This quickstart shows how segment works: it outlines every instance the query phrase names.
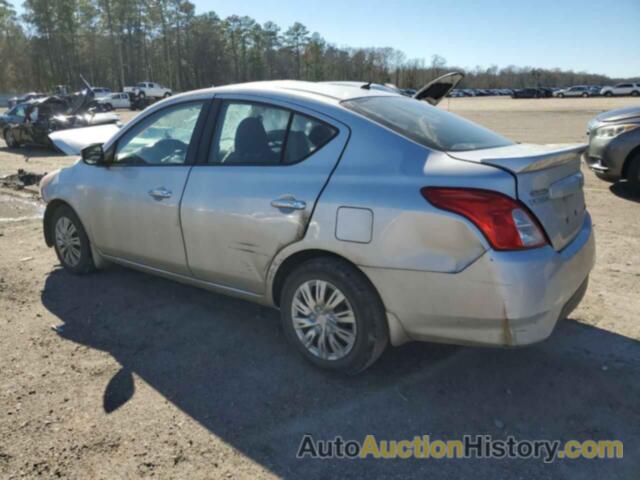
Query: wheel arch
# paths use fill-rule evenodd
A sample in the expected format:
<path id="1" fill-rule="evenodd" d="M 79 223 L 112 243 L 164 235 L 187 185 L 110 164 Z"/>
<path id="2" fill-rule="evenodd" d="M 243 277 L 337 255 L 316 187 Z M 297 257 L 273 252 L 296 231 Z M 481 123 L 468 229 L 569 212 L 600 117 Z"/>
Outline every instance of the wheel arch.
<path id="1" fill-rule="evenodd" d="M 336 259 L 345 262 L 360 272 L 367 280 L 383 302 L 380 294 L 375 286 L 364 272 L 354 263 L 340 254 L 327 250 L 312 248 L 295 251 L 284 258 L 276 268 L 270 287 L 270 292 L 273 304 L 279 307 L 281 293 L 286 279 L 293 270 L 303 263 L 313 259 L 324 257 Z"/>
<path id="2" fill-rule="evenodd" d="M 629 152 L 624 161 L 621 173 L 621 179 L 626 179 L 628 174 L 629 169 L 633 158 L 640 155 L 640 145 L 638 145 Z"/>
<path id="3" fill-rule="evenodd" d="M 45 242 L 48 247 L 52 247 L 54 244 L 52 236 L 51 228 L 51 224 L 53 217 L 55 213 L 60 207 L 65 206 L 69 208 L 80 218 L 77 212 L 69 203 L 64 200 L 60 199 L 54 199 L 48 202 L 44 213 L 43 222 L 43 227 Z"/>

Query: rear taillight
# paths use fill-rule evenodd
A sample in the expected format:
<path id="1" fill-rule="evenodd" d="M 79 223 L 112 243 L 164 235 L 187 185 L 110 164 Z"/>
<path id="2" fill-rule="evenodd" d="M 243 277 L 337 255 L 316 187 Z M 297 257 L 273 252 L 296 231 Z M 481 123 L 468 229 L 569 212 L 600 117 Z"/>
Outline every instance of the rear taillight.
<path id="1" fill-rule="evenodd" d="M 438 208 L 464 216 L 476 225 L 484 235 L 495 250 L 519 250 L 539 247 L 548 243 L 543 231 L 536 219 L 522 203 L 503 194 L 489 190 L 445 187 L 423 187 L 421 192 L 425 199 Z"/>

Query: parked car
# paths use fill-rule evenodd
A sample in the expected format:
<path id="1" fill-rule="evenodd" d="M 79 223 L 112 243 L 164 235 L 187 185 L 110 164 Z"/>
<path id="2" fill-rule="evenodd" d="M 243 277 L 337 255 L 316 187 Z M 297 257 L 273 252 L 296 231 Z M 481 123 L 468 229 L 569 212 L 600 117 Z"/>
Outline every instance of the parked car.
<path id="1" fill-rule="evenodd" d="M 557 321 L 569 314 L 582 299 L 594 260 L 594 237 L 584 201 L 579 161 L 585 145 L 560 147 L 518 144 L 449 112 L 434 107 L 458 81 L 452 78 L 420 88 L 415 98 L 359 86 L 287 81 L 261 82 L 202 90 L 167 99 L 149 107 L 104 144 L 83 149 L 81 162 L 45 176 L 40 187 L 45 202 L 44 237 L 68 272 L 82 275 L 109 261 L 281 309 L 285 336 L 306 359 L 320 367 L 356 374 L 371 364 L 387 346 L 415 340 L 498 346 L 518 346 L 539 342 L 551 334 Z M 260 340 L 247 337 L 245 348 Z"/>
<path id="2" fill-rule="evenodd" d="M 20 103 L 24 103 L 30 100 L 41 98 L 45 97 L 46 95 L 41 93 L 31 92 L 21 96 L 17 96 L 9 99 L 8 104 L 8 108 L 11 108 L 15 106 Z"/>
<path id="3" fill-rule="evenodd" d="M 589 122 L 587 132 L 589 136 L 589 147 L 585 157 L 586 163 L 600 178 L 611 181 L 625 179 L 636 187 L 640 188 L 640 106 L 614 110 L 600 114 Z"/>
<path id="4" fill-rule="evenodd" d="M 121 109 L 127 109 L 131 108 L 130 93 L 124 92 L 120 92 L 118 93 L 113 93 L 106 97 L 100 98 L 97 100 L 99 104 L 103 105 L 107 111 L 109 111 L 120 108 Z"/>
<path id="5" fill-rule="evenodd" d="M 89 89 L 66 98 L 54 96 L 35 99 L 19 105 L 12 109 L 13 115 L 6 118 L 6 122 L 2 127 L 3 137 L 8 148 L 15 148 L 25 145 L 40 146 L 50 148 L 56 147 L 51 138 L 52 133 L 60 130 L 75 129 L 82 127 L 119 123 L 119 117 L 113 114 L 93 112 L 91 107 L 94 101 Z"/>
<path id="6" fill-rule="evenodd" d="M 124 92 L 134 92 L 137 96 L 142 97 L 156 98 L 156 99 L 168 97 L 172 95 L 172 90 L 157 83 L 153 82 L 139 82 L 136 86 L 132 87 L 124 87 Z"/>
<path id="7" fill-rule="evenodd" d="M 599 85 L 595 85 L 593 86 L 589 86 L 588 89 L 588 93 L 589 97 L 594 97 L 602 95 L 600 93 L 602 88 L 603 87 Z"/>
<path id="8" fill-rule="evenodd" d="M 514 89 L 512 94 L 512 98 L 539 98 L 541 94 L 537 88 L 524 88 L 522 89 Z"/>
<path id="9" fill-rule="evenodd" d="M 92 87 L 91 90 L 95 99 L 107 98 L 110 97 L 111 93 L 112 93 L 111 89 L 103 87 Z"/>
<path id="10" fill-rule="evenodd" d="M 553 97 L 553 93 L 554 93 L 552 89 L 547 87 L 539 87 L 538 86 L 539 98 L 549 98 Z"/>
<path id="11" fill-rule="evenodd" d="M 0 117 L 0 130 L 4 131 L 4 128 L 10 124 L 15 123 L 22 123 L 25 118 L 25 114 L 26 104 L 22 103 L 11 108 L 2 115 Z"/>
<path id="12" fill-rule="evenodd" d="M 609 97 L 612 96 L 625 96 L 627 95 L 636 96 L 640 95 L 640 83 L 621 83 L 614 86 L 606 86 L 601 89 L 601 95 Z"/>
<path id="13" fill-rule="evenodd" d="M 573 86 L 568 88 L 562 89 L 554 92 L 554 96 L 561 98 L 568 97 L 589 97 L 589 88 L 586 86 Z"/>

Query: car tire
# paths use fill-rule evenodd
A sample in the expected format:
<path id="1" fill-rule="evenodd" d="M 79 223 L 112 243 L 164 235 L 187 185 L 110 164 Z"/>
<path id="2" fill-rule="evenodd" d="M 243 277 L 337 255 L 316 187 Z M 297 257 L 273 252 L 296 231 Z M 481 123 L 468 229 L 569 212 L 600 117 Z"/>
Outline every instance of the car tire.
<path id="1" fill-rule="evenodd" d="M 630 162 L 627 171 L 626 177 L 629 185 L 637 189 L 640 189 L 640 152 L 636 152 L 628 161 Z"/>
<path id="2" fill-rule="evenodd" d="M 104 105 L 105 110 L 108 111 L 113 111 L 114 109 L 113 105 L 109 103 L 108 103 Z"/>
<path id="3" fill-rule="evenodd" d="M 557 95 L 559 98 L 564 98 L 565 95 L 561 93 Z"/>
<path id="4" fill-rule="evenodd" d="M 635 90 L 631 92 L 631 96 L 638 97 L 636 96 L 640 95 L 640 92 Z"/>
<path id="5" fill-rule="evenodd" d="M 588 97 L 588 93 L 583 93 L 581 96 L 584 98 L 587 98 Z"/>
<path id="6" fill-rule="evenodd" d="M 11 131 L 10 128 L 8 128 L 4 130 L 3 134 L 4 138 L 7 148 L 14 148 L 19 147 L 19 144 L 15 138 L 15 137 Z"/>
<path id="7" fill-rule="evenodd" d="M 171 93 L 168 92 L 164 94 L 163 98 L 167 98 L 171 96 Z"/>
<path id="8" fill-rule="evenodd" d="M 604 96 L 608 97 L 612 97 L 613 95 L 613 93 L 609 91 L 608 91 L 604 93 Z"/>
<path id="9" fill-rule="evenodd" d="M 281 316 L 285 334 L 289 342 L 301 353 L 303 357 L 315 366 L 352 375 L 359 373 L 372 364 L 382 353 L 387 345 L 389 336 L 385 310 L 382 302 L 374 287 L 361 271 L 343 260 L 323 257 L 305 262 L 292 271 L 285 281 L 280 299 Z M 294 309 L 297 315 L 298 322 L 294 326 Z"/>
<path id="10" fill-rule="evenodd" d="M 67 206 L 61 206 L 54 212 L 50 226 L 51 230 L 51 236 L 57 256 L 64 269 L 71 273 L 80 275 L 93 272 L 96 268 L 92 257 L 90 241 L 80 220 L 73 210 Z"/>

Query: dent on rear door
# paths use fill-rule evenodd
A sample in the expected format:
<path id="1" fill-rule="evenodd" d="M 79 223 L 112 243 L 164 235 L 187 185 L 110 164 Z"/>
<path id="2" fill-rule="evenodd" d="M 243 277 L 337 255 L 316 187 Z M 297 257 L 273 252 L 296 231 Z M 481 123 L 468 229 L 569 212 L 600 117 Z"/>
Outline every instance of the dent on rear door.
<path id="1" fill-rule="evenodd" d="M 194 276 L 205 281 L 257 294 L 264 293 L 267 270 L 276 254 L 288 245 L 300 240 L 303 236 L 319 195 L 339 159 L 348 137 L 348 129 L 344 126 L 334 139 L 300 163 L 284 166 L 246 166 L 200 165 L 194 166 L 188 180 L 181 206 L 181 219 L 189 268 Z M 271 204 L 274 200 L 283 198 L 299 199 L 307 203 L 303 210 L 278 209 Z"/>

